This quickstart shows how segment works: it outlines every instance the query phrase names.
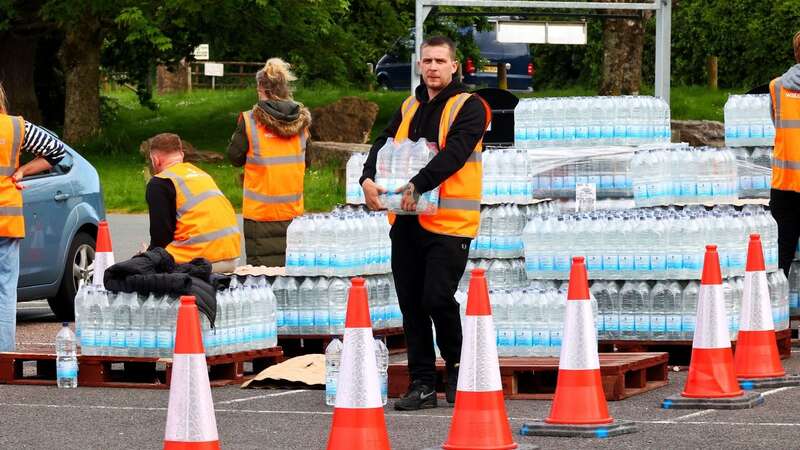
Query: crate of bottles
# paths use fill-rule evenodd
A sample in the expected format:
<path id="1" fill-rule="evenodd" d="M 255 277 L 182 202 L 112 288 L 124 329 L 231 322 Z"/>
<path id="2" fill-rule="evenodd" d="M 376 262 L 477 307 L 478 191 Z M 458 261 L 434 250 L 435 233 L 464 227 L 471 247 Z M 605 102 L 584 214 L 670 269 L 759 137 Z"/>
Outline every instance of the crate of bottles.
<path id="1" fill-rule="evenodd" d="M 523 208 L 512 204 L 504 205 L 485 205 L 481 207 L 480 225 L 477 237 L 471 240 L 469 251 L 469 258 L 507 259 L 524 257 L 522 235 L 527 219 Z"/>
<path id="2" fill-rule="evenodd" d="M 740 147 L 769 146 L 773 145 L 775 137 L 775 130 L 771 115 L 771 99 L 769 94 L 751 95 L 730 95 L 724 107 L 725 145 L 729 147 Z"/>
<path id="3" fill-rule="evenodd" d="M 84 284 L 76 297 L 76 331 L 83 355 L 115 356 L 128 357 L 172 357 L 176 322 L 179 301 L 177 296 L 151 294 L 144 297 L 136 293 L 114 292 Z M 248 277 L 243 283 L 234 277 L 229 288 L 218 291 L 216 297 L 216 317 L 213 328 L 205 314 L 199 313 L 205 350 L 208 356 L 275 347 L 277 343 L 276 302 L 271 286 L 265 277 Z"/>
<path id="4" fill-rule="evenodd" d="M 741 147 L 734 147 L 730 149 L 733 153 L 736 159 L 738 181 L 737 186 L 739 198 L 770 198 L 770 193 L 772 169 L 772 147 L 757 147 L 753 148 Z"/>
<path id="5" fill-rule="evenodd" d="M 375 182 L 387 191 L 380 196 L 380 201 L 388 211 L 397 214 L 431 215 L 437 213 L 439 200 L 439 186 L 420 195 L 417 202 L 415 211 L 406 211 L 401 208 L 402 192 L 398 192 L 404 186 L 427 165 L 430 160 L 435 156 L 437 149 L 435 145 L 422 138 L 417 141 L 405 140 L 397 143 L 390 137 L 378 152 L 377 158 Z"/>

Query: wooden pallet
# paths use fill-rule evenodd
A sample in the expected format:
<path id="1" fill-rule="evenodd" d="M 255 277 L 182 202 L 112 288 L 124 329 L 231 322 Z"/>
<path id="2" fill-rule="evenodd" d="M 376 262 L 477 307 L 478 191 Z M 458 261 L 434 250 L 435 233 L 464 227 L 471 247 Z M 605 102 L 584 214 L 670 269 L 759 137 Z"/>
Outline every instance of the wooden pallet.
<path id="1" fill-rule="evenodd" d="M 668 383 L 667 364 L 669 355 L 665 353 L 614 353 L 600 355 L 600 366 L 602 381 L 607 400 L 617 401 L 661 387 Z M 511 357 L 499 359 L 501 379 L 504 396 L 509 399 L 522 400 L 547 400 L 552 399 L 556 387 L 559 359 L 555 357 Z M 389 364 L 388 372 L 389 378 L 388 393 L 390 397 L 399 397 L 406 392 L 409 382 L 407 360 Z M 437 392 L 443 392 L 445 388 L 445 368 L 443 360 L 437 359 L 437 379 L 436 388 Z"/>
<path id="2" fill-rule="evenodd" d="M 168 358 L 146 357 L 100 356 L 78 355 L 78 385 L 86 387 L 107 387 L 163 389 L 170 388 L 172 360 Z M 283 353 L 280 347 L 211 356 L 207 357 L 210 383 L 212 387 L 240 384 L 266 367 L 283 361 Z M 0 384 L 49 385 L 56 385 L 56 354 L 50 352 L 33 352 L 29 351 L 0 353 Z"/>
<path id="3" fill-rule="evenodd" d="M 599 340 L 599 350 L 602 352 L 621 352 L 625 353 L 634 352 L 665 352 L 669 353 L 669 364 L 675 366 L 688 366 L 690 361 L 692 346 L 692 340 Z M 781 359 L 788 359 L 791 355 L 791 330 L 787 329 L 776 332 L 776 338 L 779 352 Z M 735 351 L 736 341 L 732 341 L 731 346 Z"/>
<path id="4" fill-rule="evenodd" d="M 324 354 L 327 346 L 333 339 L 337 337 L 341 339 L 341 335 L 325 334 L 298 334 L 292 335 L 278 334 L 278 344 L 283 348 L 284 354 L 288 357 L 298 356 L 307 354 L 320 353 Z M 406 349 L 405 338 L 404 332 L 402 327 L 395 327 L 372 331 L 375 338 L 382 338 L 391 354 L 405 353 Z"/>

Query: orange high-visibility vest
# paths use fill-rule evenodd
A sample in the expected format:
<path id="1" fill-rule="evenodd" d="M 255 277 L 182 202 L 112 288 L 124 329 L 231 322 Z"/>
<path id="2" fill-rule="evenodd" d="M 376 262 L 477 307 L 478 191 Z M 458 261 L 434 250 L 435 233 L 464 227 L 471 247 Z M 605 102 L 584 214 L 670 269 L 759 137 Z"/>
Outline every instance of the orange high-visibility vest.
<path id="1" fill-rule="evenodd" d="M 419 223 L 425 229 L 431 232 L 444 235 L 473 238 L 478 234 L 482 188 L 482 150 L 483 144 L 481 138 L 462 168 L 448 178 L 440 185 L 439 204 L 436 214 L 418 216 Z M 448 99 L 440 119 L 438 142 L 440 151 L 445 151 L 447 135 L 457 115 L 471 94 L 461 93 Z M 400 142 L 408 138 L 411 122 L 419 106 L 417 99 L 412 95 L 405 100 L 401 106 L 402 120 L 394 138 L 395 142 Z M 484 101 L 478 97 L 486 110 L 486 127 L 488 128 L 491 118 L 491 111 Z M 394 223 L 394 215 L 390 213 L 390 222 Z"/>
<path id="2" fill-rule="evenodd" d="M 15 238 L 23 238 L 25 234 L 25 229 L 23 211 L 23 200 L 21 191 L 16 187 L 11 177 L 18 168 L 21 147 L 24 140 L 25 127 L 23 118 L 19 117 L 0 114 L 0 237 Z"/>
<path id="3" fill-rule="evenodd" d="M 240 257 L 240 234 L 234 210 L 231 204 L 217 186 L 211 176 L 190 163 L 180 163 L 170 167 L 155 176 L 171 180 L 175 186 L 177 219 L 173 241 L 165 248 L 178 263 L 185 263 L 199 257 L 215 262 L 233 259 Z"/>
<path id="4" fill-rule="evenodd" d="M 770 91 L 774 108 L 775 137 L 772 167 L 772 180 L 771 187 L 780 190 L 800 192 L 800 91 L 793 91 L 783 88 L 780 77 L 773 80 L 770 84 Z"/>
<path id="5" fill-rule="evenodd" d="M 278 136 L 268 130 L 256 121 L 252 111 L 242 112 L 245 123 L 249 144 L 244 172 L 243 218 L 256 221 L 286 221 L 303 214 L 304 210 L 303 194 L 304 188 L 306 130 L 295 136 L 287 138 Z"/>

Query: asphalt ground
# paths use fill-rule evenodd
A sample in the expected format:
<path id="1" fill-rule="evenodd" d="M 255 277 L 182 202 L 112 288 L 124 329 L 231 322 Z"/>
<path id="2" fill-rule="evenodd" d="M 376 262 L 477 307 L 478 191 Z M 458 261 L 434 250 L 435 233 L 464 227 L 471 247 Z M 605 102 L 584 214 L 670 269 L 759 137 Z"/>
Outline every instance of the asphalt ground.
<path id="1" fill-rule="evenodd" d="M 135 449 L 159 448 L 162 444 L 167 411 L 168 390 L 80 388 L 68 390 L 46 387 L 0 385 L 0 449 Z M 634 434 L 604 439 L 533 437 L 514 436 L 518 443 L 533 444 L 545 449 L 613 448 L 618 449 L 798 449 L 800 445 L 800 388 L 781 388 L 762 391 L 766 397 L 765 404 L 751 410 L 729 411 L 701 410 L 662 410 L 659 403 L 666 397 L 680 392 L 686 379 L 685 372 L 670 372 L 670 385 L 620 402 L 609 402 L 609 409 L 614 419 L 636 421 L 640 430 Z M 314 449 L 325 448 L 332 418 L 332 408 L 324 405 L 324 393 L 320 390 L 242 390 L 237 387 L 213 388 L 218 429 L 223 449 Z M 434 447 L 446 440 L 453 408 L 447 406 L 418 412 L 402 413 L 391 410 L 391 398 L 385 413 L 392 448 L 400 450 Z M 42 301 L 21 305 L 18 314 L 18 344 L 50 342 L 59 325 Z M 546 418 L 551 404 L 547 401 L 507 401 L 506 405 L 512 428 L 516 434 L 525 422 Z M 800 349 L 796 349 L 792 359 L 783 361 L 788 373 L 800 373 Z"/>

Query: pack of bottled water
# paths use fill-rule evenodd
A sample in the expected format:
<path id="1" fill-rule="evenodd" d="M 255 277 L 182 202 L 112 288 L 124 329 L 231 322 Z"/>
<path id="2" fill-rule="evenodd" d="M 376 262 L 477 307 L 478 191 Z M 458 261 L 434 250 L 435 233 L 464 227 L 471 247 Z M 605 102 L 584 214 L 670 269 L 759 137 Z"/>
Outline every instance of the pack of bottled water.
<path id="1" fill-rule="evenodd" d="M 389 224 L 385 212 L 372 212 L 350 206 L 336 209 L 329 214 L 307 214 L 294 219 L 287 230 L 286 273 L 293 276 L 331 276 L 342 277 L 369 274 L 379 274 L 388 273 L 391 269 L 391 245 L 389 237 Z"/>
<path id="2" fill-rule="evenodd" d="M 478 268 L 483 269 L 490 289 L 504 290 L 509 289 L 521 288 L 528 285 L 528 281 L 525 270 L 525 261 L 522 259 L 469 259 L 466 265 L 466 268 L 459 283 L 459 289 L 465 291 L 468 289 L 470 276 L 473 269 Z"/>
<path id="3" fill-rule="evenodd" d="M 671 135 L 669 106 L 662 99 L 646 96 L 617 96 L 615 97 L 567 97 L 522 99 L 515 108 L 515 146 L 519 148 L 533 148 L 553 146 L 637 145 L 655 142 L 669 142 Z"/>
<path id="4" fill-rule="evenodd" d="M 717 244 L 723 276 L 743 275 L 745 268 L 747 247 L 750 233 L 760 233 L 766 265 L 770 271 L 776 270 L 778 261 L 777 236 L 777 225 L 769 212 L 761 205 L 746 205 L 740 211 L 729 205 L 719 205 L 710 210 L 701 205 L 693 205 L 680 209 L 673 207 L 661 207 L 626 210 L 597 210 L 591 212 L 536 216 L 526 225 L 524 236 L 526 270 L 529 279 L 568 279 L 572 256 L 585 256 L 589 278 L 596 279 L 700 279 L 706 244 Z"/>
<path id="5" fill-rule="evenodd" d="M 789 293 L 789 303 L 792 316 L 800 315 L 800 262 L 796 261 L 793 261 L 788 275 Z"/>
<path id="6" fill-rule="evenodd" d="M 312 334 L 317 335 L 342 335 L 344 330 L 347 302 L 351 280 L 344 278 L 312 277 L 300 278 L 288 276 L 276 278 L 272 287 L 277 300 L 277 325 L 279 334 L 284 335 Z M 393 278 L 389 275 L 365 276 L 365 287 L 367 288 L 372 326 L 375 330 L 402 326 L 402 317 L 396 295 Z"/>
<path id="7" fill-rule="evenodd" d="M 591 153 L 581 152 L 584 156 L 574 156 L 571 148 L 569 157 L 561 153 L 555 158 L 548 156 L 544 157 L 540 151 L 529 152 L 529 163 L 532 168 L 531 182 L 534 198 L 575 198 L 576 186 L 582 184 L 594 184 L 597 198 L 632 198 L 632 188 L 633 184 L 630 167 L 632 152 L 621 152 L 613 147 L 603 152 L 595 151 Z"/>
<path id="8" fill-rule="evenodd" d="M 731 150 L 736 158 L 738 179 L 738 194 L 739 198 L 769 198 L 770 194 L 772 166 L 772 147 L 757 147 L 753 148 L 737 147 L 732 147 Z"/>
<path id="9" fill-rule="evenodd" d="M 76 328 L 80 330 L 81 351 L 83 355 L 93 355 L 139 357 L 171 357 L 173 352 L 176 321 L 180 301 L 169 295 L 159 296 L 152 294 L 144 298 L 135 293 L 115 292 L 84 284 L 76 297 Z M 234 277 L 229 289 L 217 291 L 217 313 L 213 330 L 206 316 L 201 313 L 200 318 L 206 355 L 212 355 L 273 347 L 277 345 L 276 308 L 275 297 L 269 284 L 265 277 L 248 277 L 242 284 Z"/>
<path id="10" fill-rule="evenodd" d="M 717 204 L 737 201 L 737 168 L 736 159 L 730 150 L 707 147 L 693 148 L 679 144 L 637 151 L 631 162 L 631 169 L 633 181 L 633 196 L 637 206 L 651 206 L 675 204 L 710 203 Z"/>
<path id="11" fill-rule="evenodd" d="M 368 156 L 366 153 L 354 152 L 348 160 L 346 164 L 346 203 L 353 205 L 365 203 L 364 193 L 359 182 L 359 180 L 363 172 L 363 166 Z"/>
<path id="12" fill-rule="evenodd" d="M 343 344 L 338 338 L 334 338 L 325 349 L 326 368 L 325 373 L 325 399 L 326 405 L 331 406 L 335 405 L 338 380 Z M 374 341 L 374 348 L 376 356 L 377 367 L 376 368 L 381 390 L 382 404 L 386 405 L 388 398 L 388 377 L 389 351 L 382 339 L 376 338 Z"/>
<path id="13" fill-rule="evenodd" d="M 644 340 L 691 340 L 696 326 L 697 303 L 700 287 L 697 281 L 681 282 L 674 280 L 645 281 L 641 280 L 629 280 L 624 282 L 606 281 L 596 281 L 591 284 L 590 293 L 597 301 L 600 319 L 597 323 L 598 333 L 601 339 Z M 773 320 L 776 330 L 782 330 L 789 327 L 789 285 L 782 271 L 768 274 L 768 282 Z M 739 329 L 740 312 L 744 286 L 743 276 L 723 279 L 723 289 L 726 305 L 728 327 L 731 339 L 735 339 Z"/>
<path id="14" fill-rule="evenodd" d="M 769 94 L 762 94 L 758 95 L 730 95 L 724 107 L 725 144 L 730 147 L 753 146 L 772 146 L 775 138 L 775 130 L 771 115 L 771 99 Z"/>
<path id="15" fill-rule="evenodd" d="M 523 209 L 516 205 L 507 204 L 496 206 L 485 206 L 481 208 L 479 235 L 471 241 L 469 252 L 469 258 L 519 258 L 524 256 L 523 249 L 522 233 L 527 222 Z"/>
<path id="16" fill-rule="evenodd" d="M 482 204 L 500 204 L 504 203 L 527 204 L 533 201 L 533 186 L 527 152 L 521 149 L 509 148 L 503 149 L 497 148 L 485 150 L 482 154 Z"/>
<path id="17" fill-rule="evenodd" d="M 437 150 L 435 145 L 422 138 L 415 142 L 407 139 L 397 144 L 391 137 L 378 152 L 377 159 L 375 183 L 388 191 L 380 197 L 382 203 L 390 212 L 398 214 L 417 214 L 428 215 L 437 213 L 439 198 L 439 187 L 422 194 L 417 202 L 417 207 L 415 212 L 402 211 L 401 204 L 402 192 L 396 192 L 408 183 L 434 156 Z"/>

